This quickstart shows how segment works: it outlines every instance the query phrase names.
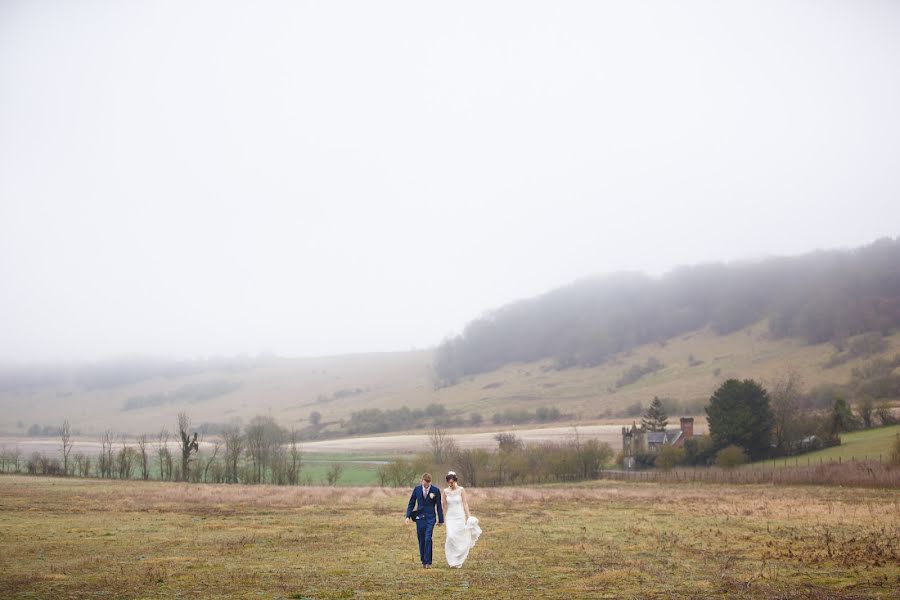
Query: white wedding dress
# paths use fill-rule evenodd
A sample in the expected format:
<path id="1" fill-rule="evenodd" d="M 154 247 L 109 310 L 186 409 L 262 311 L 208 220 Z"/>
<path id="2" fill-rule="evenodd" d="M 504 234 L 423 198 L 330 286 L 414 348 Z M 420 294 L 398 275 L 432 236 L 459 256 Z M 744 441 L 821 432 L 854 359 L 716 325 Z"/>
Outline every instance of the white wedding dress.
<path id="1" fill-rule="evenodd" d="M 452 567 L 461 567 L 481 533 L 477 518 L 473 517 L 466 519 L 462 499 L 462 487 L 458 487 L 456 491 L 452 491 L 448 488 L 444 490 L 447 501 L 447 511 L 445 517 L 446 534 L 445 553 L 448 564 Z"/>

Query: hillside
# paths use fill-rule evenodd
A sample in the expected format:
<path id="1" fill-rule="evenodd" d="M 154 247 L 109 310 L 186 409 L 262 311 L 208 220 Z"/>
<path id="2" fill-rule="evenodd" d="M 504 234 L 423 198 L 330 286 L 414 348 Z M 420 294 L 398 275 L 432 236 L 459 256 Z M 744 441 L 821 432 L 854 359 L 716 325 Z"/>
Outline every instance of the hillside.
<path id="1" fill-rule="evenodd" d="M 311 412 L 320 412 L 324 431 L 337 429 L 339 421 L 362 409 L 424 408 L 433 403 L 443 404 L 449 414 L 481 413 L 487 428 L 493 414 L 509 410 L 554 407 L 563 413 L 563 422 L 630 422 L 637 403 L 645 406 L 655 396 L 677 400 L 684 412 L 700 414 L 702 405 L 719 383 L 730 377 L 751 377 L 770 383 L 790 369 L 800 374 L 807 389 L 824 384 L 848 383 L 853 369 L 879 358 L 892 359 L 900 350 L 900 333 L 883 339 L 877 353 L 851 358 L 829 369 L 825 365 L 836 351 L 832 344 L 807 344 L 795 338 L 774 339 L 765 320 L 726 335 L 719 335 L 709 328 L 685 334 L 666 342 L 646 344 L 616 355 L 600 366 L 555 369 L 553 359 L 510 364 L 494 371 L 464 377 L 456 385 L 435 389 L 431 367 L 432 352 L 424 351 L 301 359 L 269 358 L 240 369 L 216 367 L 94 389 L 63 380 L 44 385 L 25 385 L 0 389 L 0 432 L 6 435 L 24 435 L 33 424 L 57 426 L 67 417 L 74 431 L 91 437 L 106 429 L 128 434 L 153 433 L 164 427 L 173 429 L 178 411 L 187 411 L 195 424 L 222 424 L 234 419 L 246 421 L 258 414 L 270 415 L 285 427 L 307 427 Z M 629 384 L 617 385 L 630 368 L 647 364 L 648 358 L 657 361 L 661 367 Z"/>
<path id="2" fill-rule="evenodd" d="M 870 332 L 885 334 L 900 329 L 900 239 L 886 238 L 857 249 L 814 252 L 806 255 L 722 264 L 714 263 L 678 268 L 658 278 L 639 273 L 621 273 L 586 278 L 537 296 L 501 306 L 470 322 L 459 336 L 444 340 L 435 353 L 435 370 L 441 382 L 451 386 L 467 375 L 491 371 L 508 363 L 551 359 L 560 367 L 601 365 L 643 344 L 670 340 L 707 327 L 723 336 L 764 320 L 773 339 L 797 338 L 811 344 L 833 343 L 841 347 L 848 338 Z"/>

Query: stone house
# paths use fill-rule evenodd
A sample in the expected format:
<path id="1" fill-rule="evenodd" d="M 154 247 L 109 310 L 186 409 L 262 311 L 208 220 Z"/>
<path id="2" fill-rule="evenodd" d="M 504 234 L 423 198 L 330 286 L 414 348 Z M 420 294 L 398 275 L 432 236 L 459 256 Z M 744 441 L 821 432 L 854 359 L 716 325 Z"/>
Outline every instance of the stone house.
<path id="1" fill-rule="evenodd" d="M 624 464 L 625 469 L 635 469 L 635 455 L 644 454 L 653 454 L 657 452 L 664 446 L 669 445 L 677 447 L 683 446 L 685 440 L 693 437 L 693 425 L 694 419 L 690 417 L 680 417 L 680 429 L 669 429 L 659 432 L 647 431 L 633 424 L 631 428 L 622 427 Z"/>

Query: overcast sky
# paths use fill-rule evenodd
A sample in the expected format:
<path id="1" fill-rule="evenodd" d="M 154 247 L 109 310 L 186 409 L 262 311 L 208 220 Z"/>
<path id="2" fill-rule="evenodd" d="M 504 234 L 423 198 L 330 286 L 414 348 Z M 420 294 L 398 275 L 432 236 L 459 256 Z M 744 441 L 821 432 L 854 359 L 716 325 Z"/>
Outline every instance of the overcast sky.
<path id="1" fill-rule="evenodd" d="M 594 274 L 630 269 L 659 274 L 679 264 L 802 253 L 819 248 L 852 247 L 900 232 L 900 1 L 797 2 L 243 2 L 0 1 L 0 361 L 91 359 L 138 353 L 180 357 L 263 352 L 294 356 L 431 347 L 486 310 Z"/>

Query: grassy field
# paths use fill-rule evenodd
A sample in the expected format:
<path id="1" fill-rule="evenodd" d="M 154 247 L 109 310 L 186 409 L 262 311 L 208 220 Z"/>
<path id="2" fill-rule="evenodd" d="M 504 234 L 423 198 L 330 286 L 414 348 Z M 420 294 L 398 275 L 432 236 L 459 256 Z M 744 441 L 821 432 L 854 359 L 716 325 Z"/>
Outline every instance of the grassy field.
<path id="1" fill-rule="evenodd" d="M 900 587 L 900 491 L 807 487 L 636 484 L 600 482 L 562 487 L 470 489 L 470 505 L 485 531 L 462 570 L 451 570 L 443 564 L 443 529 L 435 530 L 435 569 L 424 571 L 418 566 L 414 528 L 402 524 L 408 489 L 215 486 L 0 476 L 0 589 L 4 598 L 165 598 L 414 598 L 426 593 L 443 597 L 548 598 L 897 598 Z"/>
<path id="2" fill-rule="evenodd" d="M 790 458 L 773 461 L 760 461 L 753 466 L 768 466 L 775 465 L 780 467 L 787 466 L 824 463 L 853 460 L 881 460 L 885 462 L 889 460 L 892 445 L 897 435 L 900 435 L 900 425 L 841 434 L 841 445 Z"/>
<path id="3" fill-rule="evenodd" d="M 326 480 L 326 474 L 334 464 L 341 464 L 342 470 L 336 485 L 349 486 L 369 486 L 378 484 L 377 470 L 380 465 L 397 457 L 395 456 L 388 456 L 342 453 L 304 453 L 301 471 L 301 481 L 307 484 L 324 484 Z"/>

